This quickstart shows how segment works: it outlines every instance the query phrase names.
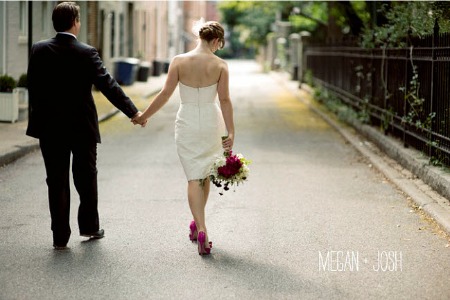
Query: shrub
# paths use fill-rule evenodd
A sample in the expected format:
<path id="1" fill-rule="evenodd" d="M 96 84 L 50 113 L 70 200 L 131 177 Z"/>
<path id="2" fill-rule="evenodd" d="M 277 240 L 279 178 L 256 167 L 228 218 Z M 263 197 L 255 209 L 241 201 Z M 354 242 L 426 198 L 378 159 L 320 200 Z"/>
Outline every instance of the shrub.
<path id="1" fill-rule="evenodd" d="M 4 76 L 0 76 L 0 92 L 11 93 L 16 86 L 16 81 L 11 77 L 7 75 L 2 75 Z"/>
<path id="2" fill-rule="evenodd" d="M 17 87 L 20 87 L 27 88 L 27 74 L 22 74 L 19 79 L 17 85 Z"/>

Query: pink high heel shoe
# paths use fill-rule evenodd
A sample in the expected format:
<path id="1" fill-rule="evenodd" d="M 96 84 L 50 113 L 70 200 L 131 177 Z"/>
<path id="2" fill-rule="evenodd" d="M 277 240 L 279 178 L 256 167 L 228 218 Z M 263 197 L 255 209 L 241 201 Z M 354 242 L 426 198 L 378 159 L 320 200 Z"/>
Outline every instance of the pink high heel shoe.
<path id="1" fill-rule="evenodd" d="M 201 231 L 199 232 L 198 233 L 198 249 L 199 255 L 209 255 L 212 247 L 212 242 L 209 242 L 209 246 L 211 247 L 207 248 L 205 246 L 206 236 L 205 232 Z"/>
<path id="2" fill-rule="evenodd" d="M 189 237 L 192 242 L 196 241 L 197 239 L 196 235 L 198 235 L 197 233 L 197 229 L 195 221 L 191 221 L 190 226 L 189 225 L 190 230 Z"/>

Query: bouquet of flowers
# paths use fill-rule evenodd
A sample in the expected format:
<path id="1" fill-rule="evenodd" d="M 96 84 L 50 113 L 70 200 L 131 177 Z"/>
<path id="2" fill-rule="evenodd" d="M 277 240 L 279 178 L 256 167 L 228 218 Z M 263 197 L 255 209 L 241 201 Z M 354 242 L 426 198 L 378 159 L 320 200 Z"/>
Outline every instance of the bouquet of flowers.
<path id="1" fill-rule="evenodd" d="M 223 190 L 228 191 L 230 186 L 238 185 L 248 179 L 249 171 L 248 165 L 250 164 L 250 161 L 246 159 L 240 154 L 233 154 L 231 150 L 230 152 L 225 152 L 223 156 L 218 158 L 214 163 L 211 170 L 210 175 L 210 179 L 216 187 L 223 187 Z M 223 191 L 218 194 L 223 195 Z"/>

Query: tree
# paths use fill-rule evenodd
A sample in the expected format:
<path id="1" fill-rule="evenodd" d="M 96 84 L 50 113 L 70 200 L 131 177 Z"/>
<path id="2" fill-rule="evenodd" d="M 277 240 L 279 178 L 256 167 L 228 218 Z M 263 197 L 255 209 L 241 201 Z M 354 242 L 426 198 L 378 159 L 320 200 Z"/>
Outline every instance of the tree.
<path id="1" fill-rule="evenodd" d="M 292 32 L 298 32 L 305 31 L 310 32 L 312 37 L 317 41 L 321 41 L 325 40 L 327 34 L 328 22 L 328 13 L 327 2 L 321 1 L 312 1 L 310 2 L 297 2 L 296 5 L 292 9 L 289 19 L 292 25 Z"/>
<path id="2" fill-rule="evenodd" d="M 287 21 L 291 22 L 292 28 L 292 32 L 308 31 L 316 42 L 322 42 L 329 38 L 339 39 L 347 35 L 358 36 L 370 19 L 370 13 L 366 4 L 362 1 L 357 2 L 351 1 L 334 1 L 330 2 L 324 1 L 225 1 L 218 4 L 222 15 L 222 21 L 227 24 L 230 35 L 231 46 L 234 53 L 239 52 L 239 49 L 246 48 L 257 48 L 267 42 L 266 36 L 271 30 L 272 25 L 277 18 L 281 21 Z"/>
<path id="3" fill-rule="evenodd" d="M 416 36 L 421 37 L 425 35 L 433 33 L 435 22 L 437 21 L 441 31 L 450 31 L 450 25 L 449 19 L 450 11 L 450 5 L 446 2 L 435 2 L 416 1 L 412 2 L 393 2 L 388 5 L 384 4 L 378 7 L 376 11 L 386 19 L 384 23 L 378 22 L 372 24 L 372 26 L 366 26 L 361 35 L 361 46 L 370 48 L 382 46 L 387 47 L 404 47 L 410 36 Z"/>
<path id="4" fill-rule="evenodd" d="M 322 42 L 336 40 L 349 37 L 361 41 L 361 45 L 368 47 L 376 47 L 381 45 L 394 46 L 403 46 L 408 35 L 421 36 L 432 32 L 435 20 L 438 20 L 441 31 L 448 31 L 450 27 L 450 2 L 444 1 L 431 2 L 423 1 L 404 2 L 400 1 L 367 1 L 224 1 L 219 3 L 219 8 L 222 15 L 222 21 L 227 25 L 229 34 L 228 40 L 231 44 L 231 50 L 234 55 L 247 52 L 251 49 L 256 49 L 267 42 L 267 34 L 271 32 L 272 25 L 277 19 L 290 22 L 292 26 L 292 32 L 308 31 L 315 42 Z"/>
<path id="5" fill-rule="evenodd" d="M 222 17 L 222 21 L 226 24 L 229 34 L 229 40 L 231 44 L 231 50 L 234 55 L 237 55 L 246 50 L 250 49 L 254 49 L 266 42 L 266 37 L 270 30 L 270 26 L 275 20 L 276 16 L 275 12 L 277 11 L 280 4 L 277 2 L 258 2 L 236 1 L 219 2 L 219 8 Z"/>

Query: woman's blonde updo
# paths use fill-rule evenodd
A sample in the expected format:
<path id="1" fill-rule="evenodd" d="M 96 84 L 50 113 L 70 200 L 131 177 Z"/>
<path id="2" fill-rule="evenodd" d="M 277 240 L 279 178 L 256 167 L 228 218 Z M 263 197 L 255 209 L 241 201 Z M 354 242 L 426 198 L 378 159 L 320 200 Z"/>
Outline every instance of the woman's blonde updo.
<path id="1" fill-rule="evenodd" d="M 224 29 L 221 24 L 215 21 L 209 21 L 205 23 L 204 23 L 199 30 L 199 38 L 208 42 L 209 42 L 217 38 L 219 39 L 219 49 L 223 49 L 223 48 L 225 44 L 224 33 Z"/>

